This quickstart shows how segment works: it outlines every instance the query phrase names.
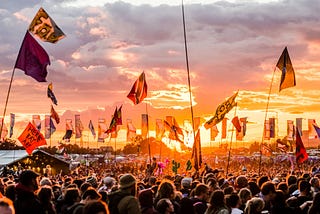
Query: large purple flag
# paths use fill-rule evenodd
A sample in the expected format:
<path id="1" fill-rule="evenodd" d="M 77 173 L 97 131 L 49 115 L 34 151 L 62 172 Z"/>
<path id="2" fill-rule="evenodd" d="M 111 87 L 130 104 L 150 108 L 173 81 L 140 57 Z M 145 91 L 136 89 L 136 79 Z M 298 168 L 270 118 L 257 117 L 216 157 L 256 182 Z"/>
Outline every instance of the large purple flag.
<path id="1" fill-rule="evenodd" d="M 32 77 L 39 82 L 46 82 L 47 71 L 46 67 L 50 64 L 50 60 L 48 55 L 46 52 L 36 40 L 32 37 L 28 31 L 26 33 L 23 41 L 16 61 L 15 68 L 18 68 L 24 71 L 26 75 L 28 75 Z"/>

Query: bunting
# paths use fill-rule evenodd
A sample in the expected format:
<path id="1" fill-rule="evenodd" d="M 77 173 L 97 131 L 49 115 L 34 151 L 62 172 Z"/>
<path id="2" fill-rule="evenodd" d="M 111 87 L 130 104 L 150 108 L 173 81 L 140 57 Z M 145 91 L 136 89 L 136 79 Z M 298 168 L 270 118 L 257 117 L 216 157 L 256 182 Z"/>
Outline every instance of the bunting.
<path id="1" fill-rule="evenodd" d="M 236 93 L 224 102 L 219 105 L 216 110 L 215 115 L 204 124 L 204 126 L 207 130 L 208 129 L 222 121 L 222 120 L 229 111 L 237 104 L 235 101 L 236 98 L 238 94 L 238 92 L 236 92 Z"/>
<path id="2" fill-rule="evenodd" d="M 18 139 L 20 142 L 24 147 L 29 155 L 32 154 L 32 151 L 40 146 L 45 145 L 47 144 L 45 139 L 43 135 L 38 131 L 38 129 L 29 122 L 29 123 L 25 129 L 22 133 L 18 138 Z"/>
<path id="3" fill-rule="evenodd" d="M 29 33 L 28 30 L 25 35 L 24 39 L 20 48 L 18 56 L 16 61 L 15 68 L 18 68 L 24 71 L 26 75 L 30 76 L 39 82 L 46 82 L 47 70 L 47 65 L 50 65 L 50 62 L 48 54 L 46 52 L 38 43 Z"/>
<path id="4" fill-rule="evenodd" d="M 142 73 L 139 77 L 135 82 L 131 90 L 127 96 L 130 100 L 132 100 L 135 105 L 141 103 L 147 95 L 147 85 L 145 75 L 143 71 Z"/>
<path id="5" fill-rule="evenodd" d="M 62 31 L 56 24 L 53 19 L 49 16 L 45 10 L 41 7 L 36 14 L 30 25 L 28 30 L 43 41 L 53 43 L 55 43 L 65 37 L 65 35 Z"/>
<path id="6" fill-rule="evenodd" d="M 57 105 L 57 100 L 53 92 L 53 86 L 51 82 L 48 86 L 47 91 L 47 97 L 51 99 L 52 102 L 56 105 Z"/>
<path id="7" fill-rule="evenodd" d="M 277 63 L 276 67 L 278 67 L 282 72 L 279 90 L 280 91 L 283 89 L 295 86 L 296 84 L 295 75 L 293 67 L 291 62 L 287 48 L 288 47 L 285 47 Z"/>

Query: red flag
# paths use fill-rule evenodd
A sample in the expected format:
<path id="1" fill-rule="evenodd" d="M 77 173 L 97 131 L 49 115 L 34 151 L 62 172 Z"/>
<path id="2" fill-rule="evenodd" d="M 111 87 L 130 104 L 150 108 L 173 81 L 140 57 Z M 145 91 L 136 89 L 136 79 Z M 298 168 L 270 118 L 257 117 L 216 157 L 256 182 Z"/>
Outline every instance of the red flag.
<path id="1" fill-rule="evenodd" d="M 306 160 L 308 159 L 308 155 L 305 148 L 300 135 L 300 133 L 297 129 L 296 134 L 296 162 L 298 163 L 302 163 Z"/>
<path id="2" fill-rule="evenodd" d="M 176 140 L 182 143 L 183 143 L 183 140 L 180 139 L 180 135 L 183 139 L 183 133 L 182 129 L 181 129 L 173 116 L 166 116 L 166 120 L 164 120 L 164 124 L 167 129 L 168 131 L 169 129 L 169 138 L 173 140 Z"/>
<path id="3" fill-rule="evenodd" d="M 144 72 L 143 72 L 135 82 L 131 90 L 127 96 L 130 100 L 132 100 L 134 104 L 138 104 L 142 102 L 147 95 L 147 85 Z"/>
<path id="4" fill-rule="evenodd" d="M 221 138 L 224 139 L 226 139 L 227 133 L 227 119 L 229 118 L 223 118 L 222 121 L 222 128 L 221 126 L 222 130 L 222 134 Z"/>
<path id="5" fill-rule="evenodd" d="M 142 114 L 141 117 L 141 135 L 143 139 L 146 139 L 148 135 L 149 124 L 148 123 L 148 114 Z"/>
<path id="6" fill-rule="evenodd" d="M 28 126 L 26 128 L 23 132 L 18 138 L 18 139 L 25 148 L 28 154 L 30 155 L 34 149 L 35 149 L 40 146 L 45 145 L 46 145 L 46 141 L 43 135 L 38 131 L 36 127 L 35 127 L 29 122 Z"/>
<path id="7" fill-rule="evenodd" d="M 60 119 L 58 114 L 54 109 L 52 105 L 51 106 L 51 118 L 53 118 L 56 122 L 58 125 L 60 123 Z"/>
<path id="8" fill-rule="evenodd" d="M 235 128 L 236 128 L 237 132 L 241 132 L 241 127 L 240 122 L 238 116 L 236 116 L 231 120 L 233 121 L 231 121 Z"/>
<path id="9" fill-rule="evenodd" d="M 16 61 L 15 68 L 18 68 L 24 71 L 26 75 L 28 75 L 32 77 L 39 82 L 46 82 L 47 70 L 47 65 L 50 65 L 50 60 L 48 55 L 46 52 L 30 34 L 27 30 L 23 41 Z"/>
<path id="10" fill-rule="evenodd" d="M 201 147 L 200 130 L 198 130 L 196 135 L 194 145 L 193 144 L 192 158 L 194 161 L 194 168 L 198 171 L 202 164 L 202 158 Z"/>

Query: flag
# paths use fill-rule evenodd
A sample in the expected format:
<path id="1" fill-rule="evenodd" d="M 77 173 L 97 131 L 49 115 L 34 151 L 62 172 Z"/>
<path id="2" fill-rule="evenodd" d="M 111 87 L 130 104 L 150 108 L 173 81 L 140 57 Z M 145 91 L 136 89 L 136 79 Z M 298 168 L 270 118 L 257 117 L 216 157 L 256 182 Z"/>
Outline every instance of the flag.
<path id="1" fill-rule="evenodd" d="M 16 61 L 15 68 L 18 68 L 24 71 L 26 75 L 30 76 L 39 82 L 46 82 L 47 70 L 47 65 L 50 65 L 50 60 L 48 55 L 46 52 L 38 43 L 29 33 L 30 32 L 26 32 L 24 39 L 20 48 L 18 56 Z"/>
<path id="2" fill-rule="evenodd" d="M 275 138 L 275 118 L 269 118 L 269 122 L 270 132 L 270 138 Z"/>
<path id="3" fill-rule="evenodd" d="M 169 139 L 175 140 L 180 142 L 182 143 L 184 142 L 180 139 L 183 138 L 183 133 L 182 129 L 181 129 L 173 116 L 166 116 L 166 120 L 164 122 L 165 127 L 169 132 Z"/>
<path id="4" fill-rule="evenodd" d="M 4 122 L 4 119 L 2 118 L 0 118 L 0 127 L 2 127 L 1 134 L 1 139 L 0 140 L 3 141 L 7 135 L 8 134 L 8 130 Z"/>
<path id="5" fill-rule="evenodd" d="M 33 115 L 32 118 L 32 123 L 38 130 L 39 132 L 41 129 L 41 122 L 40 115 Z"/>
<path id="6" fill-rule="evenodd" d="M 60 118 L 58 114 L 55 110 L 51 104 L 51 118 L 55 120 L 58 125 L 60 122 Z"/>
<path id="7" fill-rule="evenodd" d="M 296 134 L 296 162 L 298 163 L 302 163 L 306 160 L 308 159 L 308 155 L 305 148 L 300 135 L 300 133 L 297 129 Z"/>
<path id="8" fill-rule="evenodd" d="M 45 145 L 47 144 L 45 139 L 43 135 L 38 131 L 38 129 L 29 122 L 29 123 L 25 129 L 22 133 L 18 138 L 18 139 L 20 142 L 24 147 L 29 155 L 33 152 L 32 151 L 40 146 Z"/>
<path id="9" fill-rule="evenodd" d="M 315 124 L 313 124 L 313 126 L 316 132 L 319 139 L 320 139 L 320 128 Z"/>
<path id="10" fill-rule="evenodd" d="M 56 24 L 53 19 L 49 16 L 45 10 L 41 7 L 35 16 L 30 25 L 28 30 L 43 41 L 48 42 L 55 43 L 65 37 L 65 35 L 62 31 Z"/>
<path id="11" fill-rule="evenodd" d="M 50 115 L 45 115 L 45 139 L 49 139 L 54 132 L 56 131 L 56 127 L 55 127 Z"/>
<path id="12" fill-rule="evenodd" d="M 199 129 L 200 125 L 200 117 L 194 117 L 193 122 L 194 120 L 194 131 L 197 131 Z"/>
<path id="13" fill-rule="evenodd" d="M 295 75 L 293 67 L 291 62 L 287 48 L 288 47 L 285 47 L 277 63 L 276 67 L 278 67 L 282 72 L 280 85 L 279 90 L 280 91 L 283 89 L 295 86 L 296 84 Z"/>
<path id="14" fill-rule="evenodd" d="M 295 133 L 294 132 L 294 125 L 292 120 L 287 120 L 287 140 L 293 140 L 294 138 Z"/>
<path id="15" fill-rule="evenodd" d="M 51 82 L 48 86 L 47 91 L 47 97 L 51 99 L 54 104 L 57 105 L 57 100 L 53 92 L 53 87 Z"/>
<path id="16" fill-rule="evenodd" d="M 216 110 L 215 114 L 212 118 L 207 121 L 206 122 L 204 125 L 205 128 L 208 129 L 215 125 L 219 123 L 230 110 L 237 104 L 235 101 L 236 98 L 238 94 L 238 92 L 236 92 L 236 93 L 224 102 L 219 105 Z"/>
<path id="17" fill-rule="evenodd" d="M 222 121 L 222 134 L 221 138 L 224 139 L 226 139 L 227 133 L 227 118 L 223 118 Z"/>
<path id="18" fill-rule="evenodd" d="M 9 137 L 11 138 L 13 134 L 13 129 L 15 122 L 15 114 L 11 113 L 10 114 L 10 132 Z"/>
<path id="19" fill-rule="evenodd" d="M 64 136 L 63 135 L 63 140 L 67 141 L 65 142 L 70 142 L 70 138 L 72 137 L 73 131 L 72 119 L 66 119 L 66 132 Z"/>
<path id="20" fill-rule="evenodd" d="M 242 141 L 244 136 L 246 135 L 246 127 L 247 119 L 245 116 L 244 118 L 240 118 L 239 121 L 240 129 L 239 133 L 237 130 L 236 135 L 236 139 L 240 141 Z"/>
<path id="21" fill-rule="evenodd" d="M 236 116 L 231 120 L 233 121 L 231 121 L 234 126 L 235 127 L 237 132 L 241 132 L 241 127 L 240 122 L 238 116 Z"/>
<path id="22" fill-rule="evenodd" d="M 76 115 L 75 116 L 75 138 L 80 138 L 82 136 L 82 132 L 84 129 L 83 125 L 80 119 L 80 115 L 78 114 Z"/>
<path id="23" fill-rule="evenodd" d="M 104 140 L 108 135 L 107 133 L 106 135 L 107 127 L 107 126 L 104 118 L 99 118 L 98 121 L 98 142 L 104 142 Z"/>
<path id="24" fill-rule="evenodd" d="M 90 119 L 89 124 L 88 126 L 94 138 L 96 137 L 96 135 L 94 127 L 92 122 Z"/>
<path id="25" fill-rule="evenodd" d="M 308 119 L 308 129 L 309 139 L 313 139 L 317 138 L 317 134 L 315 129 L 314 126 L 314 125 L 318 125 L 316 124 L 316 120 L 314 119 Z"/>
<path id="26" fill-rule="evenodd" d="M 141 117 L 141 135 L 143 139 L 146 139 L 148 135 L 148 114 L 142 114 Z"/>
<path id="27" fill-rule="evenodd" d="M 302 129 L 302 118 L 296 118 L 296 128 L 300 131 L 301 135 L 302 136 L 303 136 L 302 132 L 303 134 Z"/>
<path id="28" fill-rule="evenodd" d="M 264 127 L 264 139 L 269 140 L 270 140 L 270 129 L 269 120 L 265 120 Z"/>
<path id="29" fill-rule="evenodd" d="M 119 111 L 117 107 L 116 108 L 113 115 L 112 116 L 112 117 L 109 127 L 106 131 L 107 134 L 109 134 L 113 132 L 116 132 L 117 130 L 117 125 L 122 125 L 122 120 L 121 111 L 122 105 L 119 109 Z"/>
<path id="30" fill-rule="evenodd" d="M 132 121 L 132 119 L 127 119 L 127 142 L 133 141 L 136 136 L 136 129 L 133 124 Z"/>
<path id="31" fill-rule="evenodd" d="M 196 135 L 195 140 L 193 147 L 192 157 L 191 157 L 194 161 L 194 169 L 195 167 L 196 171 L 198 171 L 202 164 L 202 158 L 201 147 L 200 130 L 198 130 Z"/>
<path id="32" fill-rule="evenodd" d="M 156 133 L 156 140 L 161 141 L 162 138 L 165 131 L 164 127 L 164 123 L 163 123 L 162 119 L 156 119 L 156 131 L 155 129 Z"/>
<path id="33" fill-rule="evenodd" d="M 144 72 L 142 72 L 142 73 L 139 77 L 135 82 L 131 90 L 127 96 L 130 100 L 132 100 L 135 105 L 141 103 L 147 95 L 147 85 Z"/>
<path id="34" fill-rule="evenodd" d="M 210 132 L 211 130 L 210 135 L 210 140 L 213 141 L 214 141 L 219 132 L 219 131 L 216 125 L 214 125 L 213 127 L 212 125 Z"/>

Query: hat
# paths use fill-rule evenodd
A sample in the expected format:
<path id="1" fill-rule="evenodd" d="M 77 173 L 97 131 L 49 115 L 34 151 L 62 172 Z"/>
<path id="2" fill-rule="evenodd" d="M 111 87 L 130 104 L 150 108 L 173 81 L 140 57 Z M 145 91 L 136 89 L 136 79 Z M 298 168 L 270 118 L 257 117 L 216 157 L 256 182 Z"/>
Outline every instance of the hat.
<path id="1" fill-rule="evenodd" d="M 113 185 L 115 183 L 115 179 L 111 177 L 107 176 L 109 177 L 102 178 L 104 179 L 102 180 L 105 185 Z"/>
<path id="2" fill-rule="evenodd" d="M 97 179 L 95 177 L 91 176 L 90 176 L 86 178 L 86 182 L 90 183 L 92 187 L 97 187 Z"/>
<path id="3" fill-rule="evenodd" d="M 134 185 L 136 182 L 136 181 L 135 177 L 131 174 L 125 174 L 121 176 L 120 179 L 120 187 L 121 189 L 125 189 L 130 187 Z"/>
<path id="4" fill-rule="evenodd" d="M 32 179 L 34 179 L 38 177 L 39 175 L 39 174 L 31 170 L 26 170 L 22 172 L 21 173 L 19 177 L 19 182 L 24 185 L 29 185 Z"/>

